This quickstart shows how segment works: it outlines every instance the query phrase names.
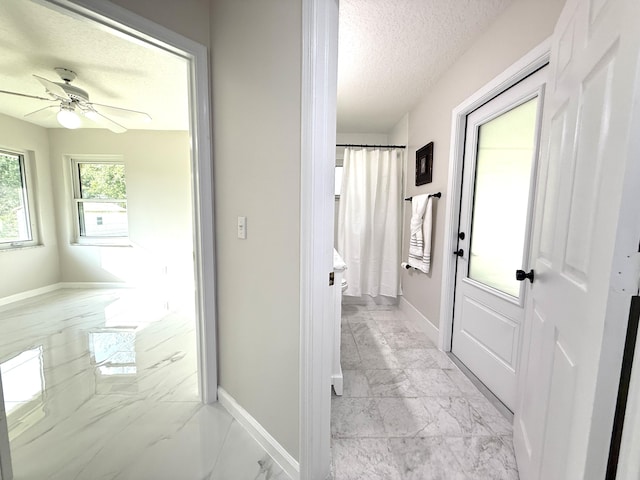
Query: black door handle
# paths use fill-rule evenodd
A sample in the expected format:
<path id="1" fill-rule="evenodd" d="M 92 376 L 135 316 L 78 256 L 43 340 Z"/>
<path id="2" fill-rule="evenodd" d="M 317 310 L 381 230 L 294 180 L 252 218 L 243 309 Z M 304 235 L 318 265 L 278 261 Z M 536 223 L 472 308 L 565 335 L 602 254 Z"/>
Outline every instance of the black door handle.
<path id="1" fill-rule="evenodd" d="M 453 254 L 457 256 L 462 257 L 464 255 L 464 251 L 463 249 L 459 249 L 453 252 Z"/>
<path id="2" fill-rule="evenodd" d="M 525 279 L 529 279 L 530 283 L 533 283 L 534 279 L 534 270 L 532 269 L 531 271 L 527 273 L 523 270 L 516 270 L 516 280 L 520 281 L 524 281 Z"/>

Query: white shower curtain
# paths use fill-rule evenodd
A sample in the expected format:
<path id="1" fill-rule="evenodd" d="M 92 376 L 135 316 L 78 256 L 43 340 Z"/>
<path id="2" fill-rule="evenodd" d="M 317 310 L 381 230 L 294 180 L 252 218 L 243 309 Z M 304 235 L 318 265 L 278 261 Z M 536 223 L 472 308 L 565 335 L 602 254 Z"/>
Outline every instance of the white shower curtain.
<path id="1" fill-rule="evenodd" d="M 402 151 L 398 149 L 349 148 L 345 148 L 342 187 L 340 195 L 338 227 L 338 250 L 347 265 L 345 275 L 348 285 L 345 295 L 355 296 L 368 295 L 375 296 L 382 295 L 396 297 L 400 291 L 399 281 L 400 273 L 400 241 L 402 189 Z"/>

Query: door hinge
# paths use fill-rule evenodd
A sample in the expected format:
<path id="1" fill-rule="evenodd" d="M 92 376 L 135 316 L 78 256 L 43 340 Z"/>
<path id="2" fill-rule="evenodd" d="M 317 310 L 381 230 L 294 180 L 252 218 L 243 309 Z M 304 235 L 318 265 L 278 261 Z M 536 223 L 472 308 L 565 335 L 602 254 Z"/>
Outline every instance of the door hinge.
<path id="1" fill-rule="evenodd" d="M 621 293 L 627 293 L 632 295 L 637 294 L 640 290 L 640 253 L 634 253 L 625 255 L 621 255 L 614 259 L 613 272 L 611 285 L 614 291 Z"/>
<path id="2" fill-rule="evenodd" d="M 329 275 L 329 286 L 333 286 L 334 284 L 334 279 L 335 275 L 334 272 L 330 272 Z"/>

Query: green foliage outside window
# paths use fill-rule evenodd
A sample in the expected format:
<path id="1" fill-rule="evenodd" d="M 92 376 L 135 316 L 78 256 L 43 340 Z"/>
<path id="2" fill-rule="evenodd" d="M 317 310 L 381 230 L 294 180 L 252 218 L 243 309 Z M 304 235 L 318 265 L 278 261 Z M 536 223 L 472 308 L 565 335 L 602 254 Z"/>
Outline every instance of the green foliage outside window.
<path id="1" fill-rule="evenodd" d="M 19 218 L 24 215 L 24 200 L 23 180 L 20 162 L 20 157 L 16 155 L 11 155 L 0 152 L 0 241 L 12 241 L 23 240 L 20 235 Z"/>
<path id="2" fill-rule="evenodd" d="M 104 164 L 82 163 L 79 166 L 81 194 L 81 198 L 86 199 L 126 199 L 126 189 L 124 165 L 120 164 Z"/>

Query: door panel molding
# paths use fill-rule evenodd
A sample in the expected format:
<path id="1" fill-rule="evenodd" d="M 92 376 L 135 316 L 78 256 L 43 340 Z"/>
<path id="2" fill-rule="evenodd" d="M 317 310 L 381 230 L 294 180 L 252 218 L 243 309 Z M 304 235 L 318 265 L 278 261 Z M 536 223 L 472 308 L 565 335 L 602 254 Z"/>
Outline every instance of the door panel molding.
<path id="1" fill-rule="evenodd" d="M 480 320 L 468 326 L 463 323 L 461 332 L 477 342 L 481 342 L 475 332 L 478 328 L 482 330 L 482 320 L 483 312 L 489 314 L 497 320 L 501 325 L 503 333 L 502 338 L 492 338 L 495 342 L 492 344 L 500 343 L 504 344 L 502 349 L 494 348 L 488 352 L 493 355 L 509 369 L 515 373 L 515 365 L 518 359 L 514 357 L 517 340 L 519 336 L 519 325 L 490 306 L 470 297 L 466 297 L 464 300 L 463 310 L 467 308 L 473 308 L 479 311 L 479 316 L 473 320 Z M 510 355 L 505 354 L 508 349 Z M 467 314 L 462 316 L 467 318 Z"/>
<path id="2" fill-rule="evenodd" d="M 637 293 L 640 274 L 638 243 L 640 236 L 640 162 L 640 137 L 631 133 L 640 129 L 640 34 L 634 21 L 640 14 L 640 5 L 636 0 L 594 1 L 569 0 L 560 16 L 553 39 L 552 54 L 552 75 L 545 101 L 544 152 L 541 156 L 541 183 L 550 183 L 546 192 L 539 191 L 532 261 L 537 280 L 531 290 L 525 322 L 527 341 L 519 383 L 519 396 L 514 428 L 514 444 L 520 475 L 523 480 L 546 478 L 604 479 L 628 315 L 630 296 Z"/>
<path id="3" fill-rule="evenodd" d="M 467 115 L 501 93 L 541 68 L 549 62 L 551 43 L 551 39 L 547 39 L 455 108 L 452 113 L 451 142 L 448 177 L 448 193 L 446 197 L 445 216 L 445 225 L 444 252 L 456 250 L 458 239 L 460 200 L 462 177 L 466 119 Z M 439 338 L 438 347 L 444 351 L 451 351 L 456 262 L 457 257 L 445 254 L 443 258 Z"/>

